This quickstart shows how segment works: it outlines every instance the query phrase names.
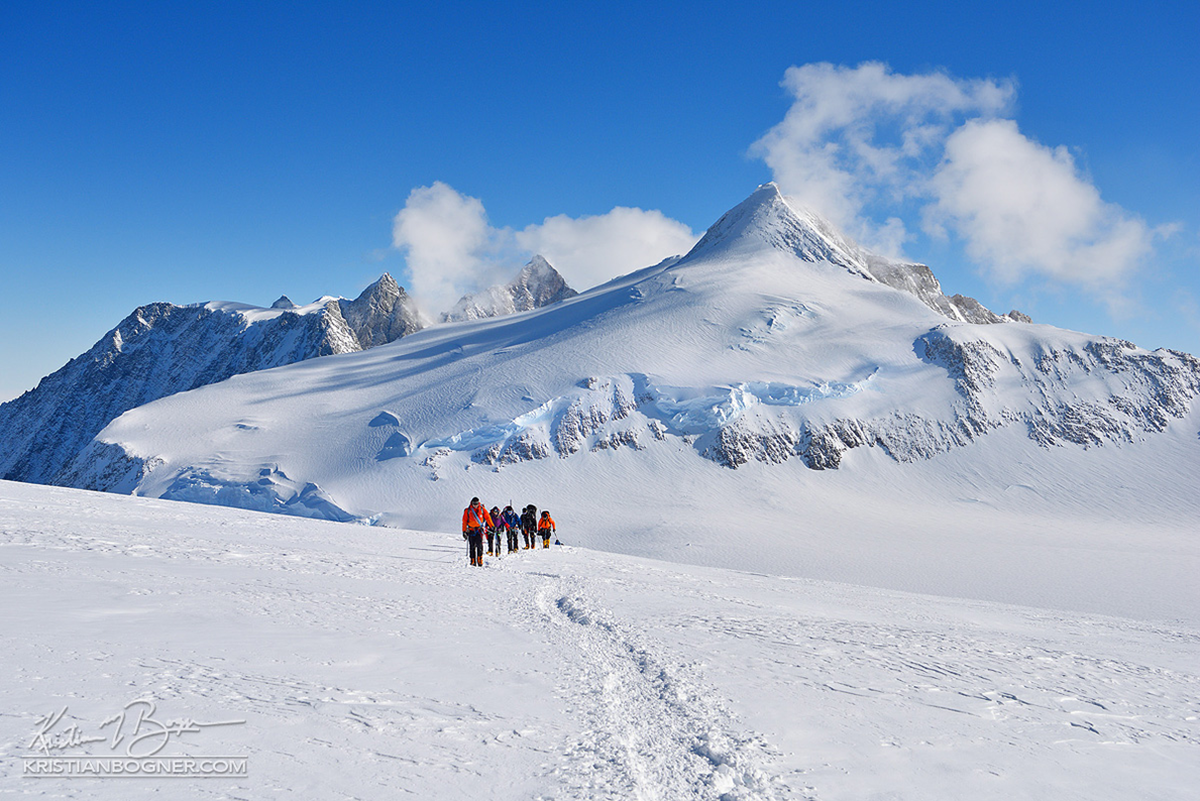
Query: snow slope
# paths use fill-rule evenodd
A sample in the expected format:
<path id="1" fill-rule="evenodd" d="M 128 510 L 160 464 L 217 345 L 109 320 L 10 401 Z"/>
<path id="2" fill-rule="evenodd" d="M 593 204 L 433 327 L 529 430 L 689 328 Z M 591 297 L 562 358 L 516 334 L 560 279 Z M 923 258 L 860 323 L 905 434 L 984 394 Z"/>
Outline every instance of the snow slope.
<path id="1" fill-rule="evenodd" d="M 6 609 L 0 692 L 0 792 L 17 796 L 100 799 L 174 798 L 703 799 L 1047 799 L 1088 801 L 1188 798 L 1200 779 L 1200 620 L 1167 624 L 911 594 L 648 560 L 568 547 L 488 559 L 485 569 L 468 568 L 458 536 L 366 527 L 0 481 L 0 597 Z M 164 754 L 246 756 L 246 778 L 23 778 L 40 717 L 67 708 L 53 733 L 108 734 L 101 722 L 138 700 L 155 702 L 157 718 L 228 723 L 174 738 Z M 107 742 L 54 750 L 58 756 L 111 753 Z"/>
<path id="2" fill-rule="evenodd" d="M 570 542 L 630 554 L 948 595 L 1120 614 L 1175 618 L 1196 608 L 1194 520 L 1200 519 L 1200 425 L 1193 400 L 1200 391 L 1200 361 L 1184 353 L 1142 350 L 1129 343 L 1034 324 L 954 322 L 920 298 L 880 281 L 849 247 L 766 186 L 715 224 L 692 252 L 540 310 L 499 318 L 430 327 L 387 346 L 242 376 L 132 410 L 108 426 L 61 477 L 69 485 L 340 520 L 355 519 L 423 530 L 453 530 L 466 499 L 478 494 L 489 504 L 536 499 L 568 527 Z"/>

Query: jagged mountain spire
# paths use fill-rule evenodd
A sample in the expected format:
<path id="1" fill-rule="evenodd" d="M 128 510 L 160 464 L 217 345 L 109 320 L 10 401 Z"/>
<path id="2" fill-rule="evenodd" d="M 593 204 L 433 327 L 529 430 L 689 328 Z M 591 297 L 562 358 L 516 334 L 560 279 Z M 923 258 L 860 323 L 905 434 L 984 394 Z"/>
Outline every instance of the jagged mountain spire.
<path id="1" fill-rule="evenodd" d="M 391 342 L 424 327 L 415 303 L 389 273 L 385 272 L 380 278 L 369 286 L 353 301 L 339 300 L 340 311 L 362 350 Z"/>
<path id="2" fill-rule="evenodd" d="M 463 296 L 452 309 L 441 315 L 445 322 L 495 317 L 540 308 L 574 296 L 578 294 L 543 256 L 535 255 L 509 284 L 493 286 L 479 293 Z"/>

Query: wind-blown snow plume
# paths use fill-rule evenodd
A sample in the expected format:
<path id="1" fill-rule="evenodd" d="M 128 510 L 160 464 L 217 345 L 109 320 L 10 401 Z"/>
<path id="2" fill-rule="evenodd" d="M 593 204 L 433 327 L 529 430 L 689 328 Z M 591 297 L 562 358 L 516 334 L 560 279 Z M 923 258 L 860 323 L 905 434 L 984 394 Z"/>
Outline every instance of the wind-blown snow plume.
<path id="1" fill-rule="evenodd" d="M 404 251 L 411 276 L 411 291 L 430 310 L 447 310 L 460 297 L 502 282 L 533 254 L 541 254 L 551 261 L 571 285 L 584 289 L 689 250 L 699 237 L 688 227 L 657 210 L 617 207 L 605 214 L 574 218 L 560 214 L 518 231 L 490 226 L 483 203 L 441 182 L 412 190 L 404 207 L 394 219 L 393 244 Z"/>
<path id="2" fill-rule="evenodd" d="M 852 68 L 824 63 L 789 68 L 782 83 L 795 100 L 784 118 L 753 145 L 751 151 L 765 159 L 783 192 L 816 209 L 854 237 L 880 251 L 896 255 L 917 226 L 932 236 L 959 236 L 969 257 L 991 276 L 1006 283 L 1032 276 L 1084 287 L 1113 305 L 1123 282 L 1152 252 L 1154 236 L 1169 232 L 1170 228 L 1153 229 L 1137 216 L 1101 199 L 1099 190 L 1077 168 L 1065 147 L 1049 148 L 1026 137 L 1007 115 L 1016 96 L 1012 81 L 957 78 L 944 73 L 899 75 L 882 63 L 870 62 Z"/>

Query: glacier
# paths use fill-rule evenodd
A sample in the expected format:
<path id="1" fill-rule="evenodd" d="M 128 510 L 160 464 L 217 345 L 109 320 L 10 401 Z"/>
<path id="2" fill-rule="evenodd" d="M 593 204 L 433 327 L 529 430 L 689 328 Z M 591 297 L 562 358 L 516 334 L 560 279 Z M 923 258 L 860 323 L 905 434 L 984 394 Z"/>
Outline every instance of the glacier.
<path id="1" fill-rule="evenodd" d="M 1195 718 L 1199 634 L 1194 581 L 1163 587 L 1143 584 L 1127 616 L 1070 611 L 1080 598 L 1045 599 L 1037 606 L 914 593 L 607 553 L 569 545 L 487 559 L 485 569 L 468 568 L 457 533 L 374 527 L 0 481 L 0 602 L 6 607 L 6 668 L 0 680 L 0 749 L 11 768 L 0 775 L 0 794 L 42 793 L 109 801 L 162 797 L 163 780 L 30 778 L 23 765 L 46 756 L 34 746 L 48 714 L 61 712 L 59 758 L 125 753 L 104 723 L 129 703 L 154 702 L 153 720 L 240 721 L 171 737 L 162 753 L 173 758 L 214 754 L 245 756 L 244 777 L 170 778 L 171 797 L 416 797 L 789 801 L 848 798 L 995 800 L 1056 796 L 1118 801 L 1134 798 L 1187 798 L 1200 776 Z M 986 526 L 991 510 L 977 503 L 959 515 L 967 533 Z M 1122 595 L 1147 541 L 1107 588 Z M 1195 559 L 1194 539 L 1170 547 L 1172 559 Z M 1030 569 L 997 592 L 1025 594 Z M 928 527 L 908 539 L 914 549 L 935 536 Z M 1190 609 L 1181 620 L 1157 619 L 1168 608 Z M 1105 543 L 1094 531 L 1079 560 Z M 888 533 L 905 536 L 904 518 L 892 519 Z"/>

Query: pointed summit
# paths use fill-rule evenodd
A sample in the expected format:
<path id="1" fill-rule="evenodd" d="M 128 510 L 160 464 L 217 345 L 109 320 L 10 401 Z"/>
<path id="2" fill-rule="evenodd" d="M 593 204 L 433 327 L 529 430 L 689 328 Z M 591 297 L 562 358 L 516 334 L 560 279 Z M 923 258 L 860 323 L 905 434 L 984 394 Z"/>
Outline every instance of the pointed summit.
<path id="1" fill-rule="evenodd" d="M 479 293 L 462 297 L 451 310 L 443 314 L 442 319 L 446 322 L 477 319 L 500 316 L 540 308 L 574 296 L 578 293 L 568 285 L 559 272 L 542 255 L 535 255 L 509 284 L 493 286 Z"/>
<path id="2" fill-rule="evenodd" d="M 509 286 L 512 290 L 515 308 L 521 311 L 537 308 L 561 301 L 579 294 L 570 287 L 560 273 L 541 255 L 536 255 L 522 269 L 516 278 Z"/>
<path id="3" fill-rule="evenodd" d="M 342 315 L 363 350 L 391 342 L 425 326 L 413 301 L 391 275 L 385 272 L 379 279 L 370 285 L 353 301 L 339 300 L 338 305 Z"/>
<path id="4" fill-rule="evenodd" d="M 952 320 L 982 324 L 1017 322 L 1030 322 L 1027 316 L 1016 310 L 1006 315 L 995 314 L 973 298 L 960 295 L 946 296 L 931 269 L 924 264 L 892 259 L 875 253 L 857 244 L 841 233 L 828 221 L 812 210 L 797 206 L 782 195 L 774 182 L 760 185 L 751 196 L 721 217 L 681 262 L 703 258 L 741 259 L 766 250 L 783 251 L 808 262 L 824 261 L 843 267 L 852 274 L 881 283 L 914 296 L 931 309 Z"/>
<path id="5" fill-rule="evenodd" d="M 297 308 L 296 304 L 286 295 L 281 295 L 271 306 L 272 309 L 293 309 Z"/>
<path id="6" fill-rule="evenodd" d="M 397 298 L 404 292 L 390 274 L 385 271 L 381 277 L 364 289 L 355 302 L 374 300 L 376 302 L 383 301 L 388 298 Z"/>
<path id="7" fill-rule="evenodd" d="M 548 278 L 556 278 L 565 284 L 559 273 L 542 255 L 537 254 L 523 267 L 514 283 L 527 283 Z"/>
<path id="8" fill-rule="evenodd" d="M 775 183 L 771 182 L 760 186 L 744 201 L 721 217 L 683 259 L 690 260 L 702 257 L 744 255 L 748 252 L 766 249 L 774 249 L 789 253 L 809 262 L 825 261 L 842 266 L 857 274 L 869 275 L 861 249 L 841 235 L 830 223 L 811 211 L 794 208 L 784 197 Z"/>

